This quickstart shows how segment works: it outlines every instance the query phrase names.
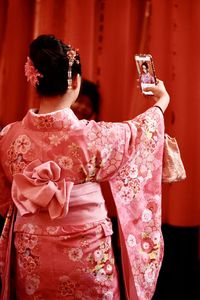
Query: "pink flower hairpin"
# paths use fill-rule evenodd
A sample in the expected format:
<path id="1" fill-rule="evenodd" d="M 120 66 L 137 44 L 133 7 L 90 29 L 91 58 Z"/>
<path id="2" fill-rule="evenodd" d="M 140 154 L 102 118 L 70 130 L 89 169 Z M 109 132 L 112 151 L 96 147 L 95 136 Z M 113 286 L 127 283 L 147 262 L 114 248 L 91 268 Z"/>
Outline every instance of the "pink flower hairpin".
<path id="1" fill-rule="evenodd" d="M 28 56 L 27 58 L 27 62 L 25 64 L 25 76 L 27 77 L 27 81 L 31 81 L 30 82 L 35 88 L 37 84 L 38 86 L 39 84 L 38 76 L 39 77 L 41 78 L 44 77 L 34 66 L 32 61 Z"/>

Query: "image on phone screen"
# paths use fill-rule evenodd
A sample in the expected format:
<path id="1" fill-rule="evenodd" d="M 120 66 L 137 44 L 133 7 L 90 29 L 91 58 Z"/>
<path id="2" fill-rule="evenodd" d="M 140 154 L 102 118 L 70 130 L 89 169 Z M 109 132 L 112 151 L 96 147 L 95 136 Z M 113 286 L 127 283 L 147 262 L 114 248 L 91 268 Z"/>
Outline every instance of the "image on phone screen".
<path id="1" fill-rule="evenodd" d="M 152 56 L 149 54 L 136 54 L 135 57 L 136 65 L 138 73 L 141 90 L 145 95 L 153 95 L 153 93 L 151 92 L 147 92 L 143 90 L 145 87 L 149 87 L 156 84 L 155 68 L 154 67 Z"/>

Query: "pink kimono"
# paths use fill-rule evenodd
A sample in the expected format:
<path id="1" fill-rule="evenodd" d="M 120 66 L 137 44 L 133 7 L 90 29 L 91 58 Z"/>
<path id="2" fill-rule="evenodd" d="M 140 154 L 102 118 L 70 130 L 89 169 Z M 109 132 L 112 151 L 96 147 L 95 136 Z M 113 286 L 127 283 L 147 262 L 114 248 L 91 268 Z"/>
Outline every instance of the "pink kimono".
<path id="1" fill-rule="evenodd" d="M 153 107 L 134 119 L 123 123 L 96 122 L 83 120 L 79 121 L 69 108 L 47 114 L 37 114 L 35 110 L 30 110 L 21 122 L 16 122 L 5 127 L 1 133 L 0 150 L 1 170 L 0 181 L 1 188 L 0 203 L 0 213 L 5 215 L 10 205 L 8 220 L 11 220 L 11 202 L 17 208 L 16 218 L 9 230 L 6 225 L 1 240 L 0 266 L 2 281 L 2 300 L 12 299 L 15 292 L 17 299 L 30 300 L 72 299 L 91 300 L 125 300 L 120 298 L 120 286 L 111 243 L 112 227 L 101 191 L 99 183 L 103 181 L 109 181 L 117 210 L 119 226 L 122 257 L 123 274 L 127 300 L 149 300 L 153 296 L 163 256 L 163 241 L 161 231 L 161 182 L 164 130 L 163 115 L 157 107 Z M 10 278 L 14 279 L 14 290 L 11 290 Z M 10 268 L 11 249 L 13 261 Z M 11 239 L 15 242 L 12 248 Z"/>

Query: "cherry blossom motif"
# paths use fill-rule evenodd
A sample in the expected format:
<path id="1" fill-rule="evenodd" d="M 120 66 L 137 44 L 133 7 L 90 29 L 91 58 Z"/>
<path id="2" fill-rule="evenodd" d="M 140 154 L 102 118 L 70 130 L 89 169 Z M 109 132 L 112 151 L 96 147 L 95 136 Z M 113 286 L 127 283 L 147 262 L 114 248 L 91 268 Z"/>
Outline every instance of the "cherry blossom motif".
<path id="1" fill-rule="evenodd" d="M 107 275 L 111 275 L 113 272 L 113 267 L 109 260 L 105 263 L 104 268 L 104 269 Z"/>
<path id="2" fill-rule="evenodd" d="M 25 223 L 27 224 L 23 224 L 22 227 L 23 232 L 31 234 L 34 234 L 35 230 L 37 226 L 38 225 L 34 225 L 30 223 Z"/>
<path id="3" fill-rule="evenodd" d="M 46 231 L 47 231 L 49 235 L 54 235 L 58 232 L 59 228 L 59 226 L 48 226 L 46 227 Z"/>
<path id="4" fill-rule="evenodd" d="M 153 231 L 151 235 L 152 241 L 155 243 L 153 244 L 157 244 L 156 245 L 160 243 L 161 235 L 159 231 Z"/>
<path id="5" fill-rule="evenodd" d="M 82 256 L 83 256 L 83 252 L 81 248 L 73 248 L 68 251 L 68 257 L 71 258 L 69 259 L 73 261 L 77 261 L 81 260 Z"/>
<path id="6" fill-rule="evenodd" d="M 28 56 L 27 58 L 27 62 L 25 64 L 25 76 L 27 77 L 27 81 L 31 81 L 30 82 L 35 88 L 37 84 L 38 86 L 39 84 L 39 82 L 38 77 L 42 78 L 44 77 L 35 67 L 32 61 Z"/>
<path id="7" fill-rule="evenodd" d="M 49 136 L 49 140 L 51 145 L 59 146 L 58 145 L 60 144 L 61 140 L 61 139 L 58 135 L 52 134 L 53 135 Z"/>
<path id="8" fill-rule="evenodd" d="M 142 221 L 145 222 L 149 222 L 152 218 L 152 211 L 148 209 L 145 209 L 142 214 Z"/>
<path id="9" fill-rule="evenodd" d="M 31 147 L 31 141 L 29 137 L 25 135 L 21 135 L 15 140 L 14 145 L 14 149 L 16 153 L 20 153 L 24 154 L 28 152 L 28 151 Z"/>
<path id="10" fill-rule="evenodd" d="M 147 237 L 143 239 L 141 243 L 142 248 L 144 252 L 148 253 L 152 252 L 154 245 L 153 241 L 149 238 Z"/>
<path id="11" fill-rule="evenodd" d="M 135 196 L 133 189 L 128 188 L 130 187 L 123 186 L 125 187 L 122 187 L 120 191 L 120 195 L 122 199 L 122 203 L 126 205 L 129 205 L 133 200 L 134 198 L 134 194 Z"/>
<path id="12" fill-rule="evenodd" d="M 105 270 L 103 269 L 101 269 L 97 271 L 96 277 L 96 281 L 99 282 L 105 282 L 107 280 L 107 276 Z"/>
<path id="13" fill-rule="evenodd" d="M 54 116 L 48 115 L 44 116 L 42 116 L 38 117 L 35 121 L 37 128 L 51 128 L 53 124 L 55 121 L 53 117 Z"/>
<path id="14" fill-rule="evenodd" d="M 59 284 L 59 291 L 62 297 L 63 296 L 70 296 L 74 295 L 75 287 L 75 286 L 74 282 L 71 281 L 69 277 L 64 275 L 59 278 L 60 283 Z"/>
<path id="15" fill-rule="evenodd" d="M 130 234 L 128 236 L 127 242 L 128 246 L 132 248 L 132 247 L 136 246 L 136 239 L 134 235 Z"/>
<path id="16" fill-rule="evenodd" d="M 26 248 L 27 247 L 31 249 L 33 249 L 38 243 L 38 236 L 33 234 L 28 234 L 24 233 L 23 236 L 23 242 Z"/>
<path id="17" fill-rule="evenodd" d="M 104 254 L 102 250 L 98 249 L 99 250 L 95 250 L 94 254 L 94 258 L 95 262 L 101 261 L 103 258 Z"/>
<path id="18" fill-rule="evenodd" d="M 145 280 L 147 283 L 151 283 L 154 282 L 155 278 L 155 273 L 156 269 L 151 267 L 148 267 L 145 272 L 144 275 Z"/>
<path id="19" fill-rule="evenodd" d="M 29 250 L 25 250 L 27 251 L 19 257 L 18 263 L 20 267 L 26 271 L 26 273 L 30 273 L 29 274 L 33 273 L 33 271 L 35 271 L 37 267 L 38 263 L 38 259 L 39 258 L 30 256 Z"/>
<path id="20" fill-rule="evenodd" d="M 58 163 L 60 167 L 67 170 L 72 169 L 73 165 L 73 161 L 70 157 L 64 156 L 63 156 L 58 159 Z"/>
<path id="21" fill-rule="evenodd" d="M 103 300 L 112 300 L 113 298 L 113 292 L 112 291 L 109 291 L 105 292 L 103 296 Z"/>
<path id="22" fill-rule="evenodd" d="M 38 288 L 39 286 L 40 280 L 39 275 L 33 274 L 27 276 L 25 281 L 27 282 L 25 283 L 26 291 L 27 295 L 33 295 Z"/>

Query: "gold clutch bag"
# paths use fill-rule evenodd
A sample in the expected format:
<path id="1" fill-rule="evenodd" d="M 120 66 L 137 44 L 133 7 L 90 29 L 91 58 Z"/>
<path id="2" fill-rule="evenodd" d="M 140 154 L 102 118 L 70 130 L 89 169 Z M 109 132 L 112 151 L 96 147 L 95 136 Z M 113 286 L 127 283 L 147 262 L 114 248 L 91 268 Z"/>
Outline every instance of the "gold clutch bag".
<path id="1" fill-rule="evenodd" d="M 165 182 L 169 183 L 184 180 L 186 177 L 186 173 L 181 157 L 179 148 L 176 139 L 171 137 L 167 134 L 165 134 L 164 141 L 163 165 L 162 181 Z"/>

